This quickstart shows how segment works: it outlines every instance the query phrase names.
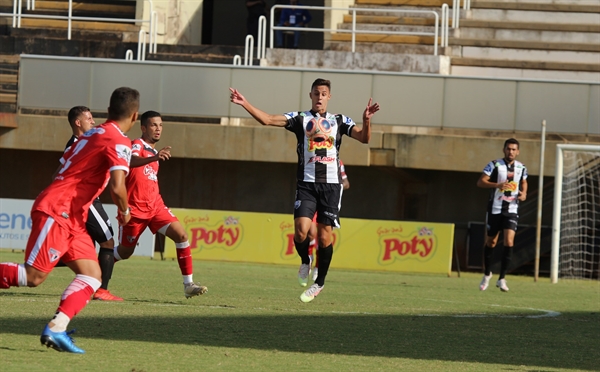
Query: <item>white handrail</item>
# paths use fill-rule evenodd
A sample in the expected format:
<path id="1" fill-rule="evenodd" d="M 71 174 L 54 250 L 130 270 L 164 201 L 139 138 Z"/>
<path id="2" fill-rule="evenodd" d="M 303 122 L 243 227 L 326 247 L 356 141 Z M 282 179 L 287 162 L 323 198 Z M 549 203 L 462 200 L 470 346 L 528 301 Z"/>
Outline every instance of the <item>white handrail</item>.
<path id="1" fill-rule="evenodd" d="M 13 20 L 12 27 L 21 28 L 21 19 L 23 18 L 67 20 L 68 24 L 68 40 L 71 40 L 72 21 L 103 21 L 123 23 L 143 23 L 150 22 L 152 28 L 152 16 L 149 20 L 141 19 L 106 18 L 98 17 L 84 17 L 72 16 L 72 0 L 69 0 L 68 12 L 68 16 L 36 14 L 22 14 L 22 0 L 13 0 L 13 13 L 0 13 L 0 17 L 12 17 Z M 32 10 L 35 10 L 35 0 L 26 0 L 27 2 L 26 7 L 31 3 Z M 152 0 L 148 0 L 151 8 L 152 10 Z M 156 50 L 156 44 L 153 49 Z"/>
<path id="2" fill-rule="evenodd" d="M 246 36 L 245 42 L 245 46 L 244 65 L 247 66 L 251 66 L 253 62 L 253 55 L 254 41 L 254 37 L 250 34 Z"/>
<path id="3" fill-rule="evenodd" d="M 235 55 L 233 59 L 233 65 L 236 66 L 241 66 L 241 56 L 239 55 Z"/>
<path id="4" fill-rule="evenodd" d="M 266 57 L 266 34 L 267 20 L 265 16 L 260 16 L 258 21 L 257 54 L 257 58 L 261 59 Z"/>
<path id="5" fill-rule="evenodd" d="M 452 28 L 456 30 L 459 26 L 460 10 L 460 0 L 453 0 L 452 13 Z"/>
<path id="6" fill-rule="evenodd" d="M 448 33 L 449 29 L 448 25 L 449 19 L 449 9 L 448 4 L 444 3 L 441 8 L 441 47 L 448 47 Z"/>
<path id="7" fill-rule="evenodd" d="M 125 60 L 129 61 L 132 61 L 133 59 L 133 51 L 130 49 L 129 49 L 126 51 Z"/>
<path id="8" fill-rule="evenodd" d="M 150 25 L 153 26 L 153 45 L 151 42 L 151 49 L 153 54 L 157 53 L 157 38 L 158 32 L 157 34 L 158 24 L 158 13 L 155 11 L 153 11 L 153 16 L 151 17 L 151 21 Z"/>
<path id="9" fill-rule="evenodd" d="M 145 61 L 146 51 L 145 52 L 146 46 L 146 32 L 143 30 L 139 30 L 138 37 L 138 47 L 137 60 L 140 61 Z"/>
<path id="10" fill-rule="evenodd" d="M 270 42 L 270 49 L 273 49 L 274 31 L 278 30 L 287 31 L 324 32 L 352 33 L 352 52 L 355 52 L 355 48 L 356 40 L 355 33 L 368 34 L 381 34 L 388 35 L 392 34 L 401 35 L 416 35 L 425 36 L 434 35 L 434 55 L 438 55 L 438 29 L 440 25 L 439 16 L 436 11 L 422 10 L 385 9 L 371 8 L 347 8 L 318 6 L 290 5 L 273 5 L 271 9 Z M 289 8 L 321 10 L 340 10 L 351 11 L 353 20 L 352 21 L 353 25 L 351 30 L 322 28 L 316 28 L 304 27 L 300 29 L 295 27 L 274 26 L 274 12 L 276 8 L 281 9 Z M 356 30 L 356 12 L 372 12 L 400 13 L 419 14 L 425 14 L 434 15 L 435 21 L 434 32 L 416 32 L 394 31 L 360 30 Z"/>

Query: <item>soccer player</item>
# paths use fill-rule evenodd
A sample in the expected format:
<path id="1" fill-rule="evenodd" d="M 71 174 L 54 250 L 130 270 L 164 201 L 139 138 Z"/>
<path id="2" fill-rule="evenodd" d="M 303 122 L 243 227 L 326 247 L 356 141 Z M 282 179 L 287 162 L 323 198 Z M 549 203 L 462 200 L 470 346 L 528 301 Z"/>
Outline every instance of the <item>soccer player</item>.
<path id="1" fill-rule="evenodd" d="M 99 198 L 95 198 L 88 213 L 88 218 L 86 222 L 86 230 L 93 241 L 97 242 L 100 247 L 98 254 L 98 259 L 102 274 L 102 283 L 100 287 L 93 295 L 93 300 L 114 301 L 123 301 L 123 298 L 113 295 L 108 289 L 108 284 L 111 278 L 113 270 L 114 262 L 113 252 L 115 245 L 113 237 L 114 235 L 110 220 Z M 65 152 L 78 141 L 79 137 L 92 128 L 95 123 L 89 108 L 82 106 L 75 106 L 68 111 L 68 121 L 71 127 L 73 133 L 65 147 Z M 61 165 L 56 171 L 55 176 L 60 171 Z"/>
<path id="2" fill-rule="evenodd" d="M 310 302 L 322 291 L 333 253 L 332 238 L 332 227 L 340 227 L 338 214 L 342 191 L 339 158 L 339 151 L 342 135 L 346 135 L 367 144 L 371 136 L 370 119 L 380 108 L 378 103 L 372 104 L 372 99 L 370 99 L 363 113 L 363 125 L 360 130 L 352 119 L 341 114 L 334 115 L 326 111 L 331 95 L 331 84 L 329 80 L 317 79 L 313 83 L 309 93 L 312 103 L 311 110 L 300 112 L 292 112 L 281 115 L 269 114 L 251 105 L 240 92 L 232 88 L 230 98 L 232 102 L 241 106 L 262 125 L 284 127 L 295 134 L 298 142 L 297 148 L 298 158 L 296 199 L 294 206 L 294 241 L 296 249 L 302 261 L 301 271 L 305 270 L 307 282 L 310 265 L 308 250 L 310 241 L 309 232 L 313 217 L 317 212 L 317 235 L 319 254 L 319 268 L 317 280 L 299 297 L 302 302 Z"/>
<path id="3" fill-rule="evenodd" d="M 528 175 L 526 166 L 515 159 L 519 154 L 519 141 L 513 138 L 505 140 L 503 149 L 504 158 L 494 160 L 487 164 L 477 183 L 478 187 L 491 189 L 489 199 L 486 219 L 487 225 L 487 234 L 484 251 L 484 275 L 479 287 L 482 291 L 486 290 L 492 277 L 491 266 L 493 251 L 497 244 L 500 231 L 503 231 L 504 250 L 500 273 L 496 286 L 503 292 L 509 291 L 505 278 L 506 273 L 511 260 L 512 251 L 519 218 L 518 214 L 519 202 L 526 200 L 528 187 L 527 180 Z"/>
<path id="4" fill-rule="evenodd" d="M 310 238 L 309 250 L 310 260 L 311 264 L 314 263 L 314 267 L 312 269 L 311 274 L 313 282 L 317 280 L 318 274 L 318 249 L 315 238 L 317 233 L 317 215 L 315 214 L 312 221 L 311 227 L 308 234 Z M 350 184 L 347 175 L 345 171 L 345 167 L 342 161 L 340 159 L 340 172 L 342 180 L 342 189 L 346 190 L 350 188 Z M 306 286 L 307 281 L 304 278 L 304 276 L 309 274 L 305 272 L 305 268 L 301 265 L 299 272 L 299 281 L 302 286 Z M 312 258 L 314 253 L 314 259 Z"/>
<path id="5" fill-rule="evenodd" d="M 171 157 L 169 145 L 158 151 L 154 147 L 160 139 L 163 127 L 161 115 L 154 111 L 147 111 L 140 116 L 142 137 L 132 141 L 131 172 L 127 179 L 128 200 L 131 208 L 131 219 L 130 223 L 120 228 L 119 245 L 114 251 L 115 261 L 128 259 L 134 252 L 138 239 L 148 226 L 153 234 L 160 233 L 168 237 L 175 242 L 178 262 L 183 277 L 184 293 L 186 298 L 201 295 L 207 292 L 207 287 L 199 285 L 193 282 L 193 266 L 190 246 L 187 234 L 179 221 L 166 206 L 160 194 L 157 175 L 159 168 L 159 160 L 167 161 Z"/>
<path id="6" fill-rule="evenodd" d="M 61 352 L 84 353 L 73 341 L 66 329 L 71 319 L 86 306 L 92 295 L 100 286 L 101 273 L 94 245 L 86 231 L 85 224 L 90 205 L 107 184 L 118 210 L 119 224 L 127 224 L 130 218 L 125 181 L 128 172 L 131 153 L 131 143 L 124 133 L 130 130 L 137 118 L 139 105 L 139 91 L 129 88 L 118 88 L 111 95 L 107 122 L 80 135 L 78 142 L 64 153 L 61 161 L 63 165 L 52 183 L 36 198 L 31 211 L 32 229 L 26 248 L 24 264 L 0 263 L 0 288 L 19 286 L 36 287 L 44 281 L 57 263 L 61 260 L 76 274 L 74 279 L 63 292 L 56 314 L 43 330 L 40 340 L 42 344 Z"/>

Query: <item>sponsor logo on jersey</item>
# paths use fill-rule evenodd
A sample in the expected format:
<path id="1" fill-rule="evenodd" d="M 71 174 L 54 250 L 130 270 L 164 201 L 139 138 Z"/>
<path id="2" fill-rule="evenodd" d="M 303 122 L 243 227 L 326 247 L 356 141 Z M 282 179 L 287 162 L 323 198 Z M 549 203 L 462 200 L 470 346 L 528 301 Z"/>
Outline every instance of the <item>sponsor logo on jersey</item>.
<path id="1" fill-rule="evenodd" d="M 334 137 L 330 137 L 325 140 L 318 142 L 317 142 L 310 140 L 308 142 L 308 150 L 309 152 L 313 152 L 319 149 L 325 149 L 330 150 L 328 149 L 333 149 L 334 145 Z"/>
<path id="2" fill-rule="evenodd" d="M 336 159 L 335 157 L 321 156 L 314 156 L 310 158 L 308 162 L 309 164 L 314 163 L 319 163 L 328 164 L 333 163 L 337 160 Z"/>
<path id="3" fill-rule="evenodd" d="M 140 151 L 141 149 L 141 145 L 137 143 L 136 143 L 132 145 L 132 151 Z"/>
<path id="4" fill-rule="evenodd" d="M 148 177 L 148 179 L 152 181 L 157 182 L 157 173 L 153 167 L 149 164 L 148 164 L 144 166 L 144 175 Z"/>
<path id="5" fill-rule="evenodd" d="M 129 146 L 121 144 L 116 144 L 116 150 L 118 158 L 125 159 L 129 165 L 131 158 L 131 149 Z"/>
<path id="6" fill-rule="evenodd" d="M 432 228 L 424 227 L 411 231 L 404 231 L 401 226 L 397 228 L 382 228 L 377 230 L 379 237 L 380 250 L 379 263 L 383 265 L 388 265 L 398 260 L 415 259 L 419 261 L 426 261 L 435 255 L 437 244 L 437 240 Z"/>

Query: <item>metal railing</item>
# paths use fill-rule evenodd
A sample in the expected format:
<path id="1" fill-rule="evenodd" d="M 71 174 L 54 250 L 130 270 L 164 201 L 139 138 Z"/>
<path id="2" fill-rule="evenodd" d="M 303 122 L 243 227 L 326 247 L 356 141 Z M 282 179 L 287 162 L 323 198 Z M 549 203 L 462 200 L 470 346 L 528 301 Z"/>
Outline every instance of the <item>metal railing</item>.
<path id="1" fill-rule="evenodd" d="M 73 8 L 73 0 L 68 1 L 68 16 L 35 14 L 22 14 L 23 5 L 21 0 L 13 0 L 13 13 L 0 13 L 0 17 L 13 17 L 12 27 L 21 28 L 21 18 L 53 19 L 56 20 L 67 20 L 67 39 L 71 41 L 72 27 L 72 21 L 93 21 L 123 23 L 149 23 L 149 53 L 156 53 L 157 47 L 156 45 L 157 31 L 156 23 L 158 19 L 157 13 L 153 9 L 153 5 L 152 0 L 147 0 L 150 7 L 150 19 L 133 19 L 111 18 L 89 17 L 72 16 Z M 26 0 L 26 10 L 35 10 L 35 0 Z"/>
<path id="2" fill-rule="evenodd" d="M 436 11 L 430 10 L 412 10 L 392 9 L 370 8 L 349 8 L 331 7 L 311 6 L 295 5 L 297 6 L 285 5 L 274 5 L 271 9 L 270 42 L 270 49 L 273 48 L 274 31 L 323 32 L 352 33 L 351 47 L 353 54 L 356 50 L 356 34 L 406 35 L 421 36 L 434 36 L 434 55 L 438 55 L 438 30 L 440 26 L 439 15 Z M 350 11 L 352 15 L 352 30 L 340 29 L 303 27 L 301 28 L 296 27 L 274 26 L 274 15 L 275 9 L 287 9 L 294 8 L 312 10 L 339 10 Z M 426 32 L 388 31 L 356 29 L 356 16 L 357 12 L 373 12 L 392 13 L 413 14 L 432 15 L 435 19 L 434 32 Z"/>

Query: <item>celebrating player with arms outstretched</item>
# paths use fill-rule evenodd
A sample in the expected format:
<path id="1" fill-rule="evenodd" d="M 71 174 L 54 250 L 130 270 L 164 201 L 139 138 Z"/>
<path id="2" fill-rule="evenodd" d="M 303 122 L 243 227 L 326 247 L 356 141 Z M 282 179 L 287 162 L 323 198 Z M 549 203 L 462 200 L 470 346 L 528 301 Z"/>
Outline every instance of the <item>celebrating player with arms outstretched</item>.
<path id="1" fill-rule="evenodd" d="M 187 235 L 184 228 L 178 220 L 166 206 L 160 194 L 157 175 L 159 167 L 159 160 L 167 160 L 171 157 L 169 145 L 157 152 L 154 145 L 160 140 L 163 126 L 162 119 L 159 113 L 154 111 L 148 111 L 141 115 L 141 123 L 142 137 L 132 141 L 131 173 L 127 179 L 128 197 L 132 218 L 128 225 L 121 228 L 119 236 L 119 246 L 115 248 L 114 255 L 116 261 L 127 259 L 134 253 L 138 238 L 148 226 L 154 235 L 157 232 L 167 236 L 175 242 L 179 266 L 183 277 L 184 293 L 186 298 L 203 294 L 207 292 L 207 288 L 193 282 L 193 266 L 190 247 Z"/>
<path id="2" fill-rule="evenodd" d="M 359 130 L 352 119 L 341 114 L 335 115 L 327 112 L 327 106 L 330 99 L 331 82 L 327 80 L 317 79 L 313 82 L 309 95 L 312 102 L 312 109 L 304 112 L 292 112 L 282 115 L 271 115 L 251 105 L 241 93 L 231 87 L 231 102 L 240 105 L 261 124 L 282 127 L 296 134 L 297 140 L 298 165 L 296 198 L 294 206 L 294 223 L 295 227 L 294 242 L 297 251 L 302 260 L 301 272 L 307 282 L 310 263 L 308 251 L 310 240 L 308 233 L 314 216 L 317 211 L 317 236 L 319 251 L 319 267 L 318 276 L 315 281 L 299 298 L 304 302 L 311 302 L 323 289 L 333 253 L 332 238 L 332 227 L 340 227 L 338 213 L 342 190 L 339 160 L 339 150 L 343 134 L 367 144 L 371 136 L 370 120 L 380 107 L 370 99 L 363 113 L 363 127 Z"/>
<path id="3" fill-rule="evenodd" d="M 64 153 L 61 161 L 63 165 L 54 180 L 35 200 L 31 211 L 32 229 L 26 248 L 24 264 L 0 263 L 0 288 L 8 288 L 12 286 L 23 286 L 36 287 L 44 281 L 60 259 L 77 275 L 63 293 L 55 316 L 46 326 L 41 336 L 41 343 L 56 350 L 76 353 L 85 353 L 75 345 L 66 330 L 71 319 L 85 307 L 93 293 L 100 287 L 101 272 L 93 243 L 86 231 L 85 221 L 92 201 L 100 194 L 107 184 L 119 212 L 118 220 L 122 224 L 127 224 L 130 218 L 125 181 L 128 172 L 131 153 L 131 142 L 125 135 L 137 120 L 139 104 L 139 91 L 129 88 L 118 88 L 111 95 L 107 122 L 83 134 L 77 143 Z"/>

